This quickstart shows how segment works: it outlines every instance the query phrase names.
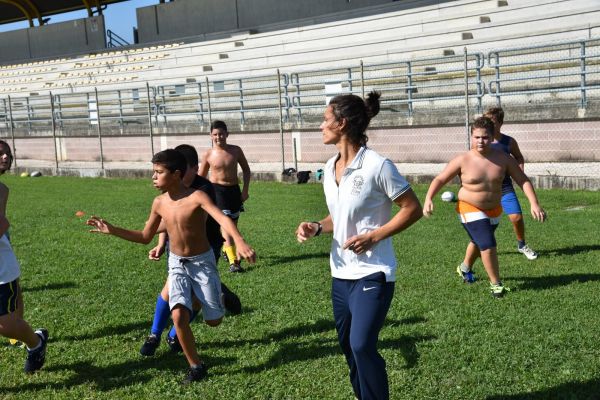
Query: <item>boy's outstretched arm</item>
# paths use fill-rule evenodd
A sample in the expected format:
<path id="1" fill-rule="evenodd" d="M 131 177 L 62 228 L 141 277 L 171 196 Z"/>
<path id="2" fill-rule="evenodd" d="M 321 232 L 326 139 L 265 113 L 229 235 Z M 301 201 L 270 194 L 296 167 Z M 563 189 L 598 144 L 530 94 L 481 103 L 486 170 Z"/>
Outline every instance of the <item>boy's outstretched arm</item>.
<path id="1" fill-rule="evenodd" d="M 201 203 L 201 207 L 220 225 L 222 229 L 232 237 L 236 246 L 237 256 L 253 264 L 256 260 L 256 253 L 244 240 L 241 234 L 232 220 L 223 213 L 204 192 L 199 191 L 195 191 L 194 194 L 198 198 Z"/>
<path id="2" fill-rule="evenodd" d="M 161 222 L 161 216 L 156 212 L 157 200 L 155 198 L 147 223 L 142 231 L 130 230 L 112 225 L 100 217 L 93 216 L 85 222 L 86 224 L 95 228 L 90 230 L 91 233 L 100 233 L 113 235 L 129 241 L 145 244 L 147 244 L 151 242 Z"/>
<path id="3" fill-rule="evenodd" d="M 423 208 L 423 214 L 427 217 L 433 214 L 433 197 L 438 193 L 441 188 L 455 177 L 459 175 L 461 170 L 462 156 L 458 156 L 451 160 L 440 174 L 437 175 L 432 181 L 425 197 Z"/>

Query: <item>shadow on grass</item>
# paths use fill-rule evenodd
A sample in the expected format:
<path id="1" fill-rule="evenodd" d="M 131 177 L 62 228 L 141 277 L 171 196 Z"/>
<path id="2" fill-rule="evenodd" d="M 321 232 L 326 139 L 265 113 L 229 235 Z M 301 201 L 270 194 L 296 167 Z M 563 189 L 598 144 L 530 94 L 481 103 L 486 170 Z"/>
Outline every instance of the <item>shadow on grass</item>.
<path id="1" fill-rule="evenodd" d="M 139 385 L 154 379 L 154 375 L 151 370 L 158 370 L 171 372 L 178 381 L 183 379 L 187 370 L 187 365 L 184 357 L 173 357 L 172 353 L 167 352 L 151 358 L 142 358 L 108 366 L 99 367 L 88 361 L 82 361 L 69 364 L 53 365 L 43 370 L 49 372 L 60 372 L 69 371 L 70 377 L 59 382 L 51 383 L 45 382 L 37 384 L 27 383 L 21 386 L 11 387 L 0 387 L 0 393 L 17 393 L 21 394 L 29 392 L 34 395 L 36 391 L 49 389 L 60 390 L 68 389 L 76 386 L 89 384 L 96 390 L 105 392 Z M 234 359 L 228 358 L 203 357 L 209 365 L 228 364 L 234 362 Z"/>
<path id="2" fill-rule="evenodd" d="M 411 336 L 403 335 L 397 339 L 380 341 L 379 346 L 380 349 L 391 349 L 399 351 L 406 362 L 404 369 L 410 369 L 415 367 L 418 363 L 420 356 L 417 350 L 417 344 L 422 342 L 434 340 L 437 337 L 430 335 L 415 335 Z"/>
<path id="3" fill-rule="evenodd" d="M 51 341 L 77 341 L 95 339 L 116 335 L 127 334 L 133 331 L 141 330 L 150 331 L 151 325 L 151 321 L 132 323 L 114 326 L 115 325 L 108 325 L 94 332 L 78 335 L 68 336 L 70 335 L 61 336 L 57 338 L 51 337 Z"/>
<path id="4" fill-rule="evenodd" d="M 21 288 L 23 292 L 33 292 L 51 290 L 69 289 L 73 288 L 77 288 L 80 286 L 73 282 L 64 282 L 62 283 L 45 284 L 39 286 L 29 287 L 25 286 Z"/>
<path id="5" fill-rule="evenodd" d="M 70 341 L 76 342 L 77 341 L 98 339 L 108 336 L 115 336 L 127 334 L 141 330 L 148 333 L 149 335 L 152 324 L 152 320 L 147 321 L 118 325 L 109 325 L 92 332 L 79 335 L 65 335 L 56 337 L 52 336 L 51 338 L 51 342 Z M 249 314 L 255 311 L 253 308 L 243 306 L 243 314 Z M 202 319 L 197 319 L 192 322 L 192 324 L 203 324 Z M 237 316 L 235 315 L 228 314 L 227 318 L 233 318 Z M 171 321 L 169 318 L 169 323 L 166 329 L 170 329 Z"/>
<path id="6" fill-rule="evenodd" d="M 596 251 L 600 251 L 600 245 L 590 244 L 592 245 L 579 245 L 561 248 L 554 249 L 540 250 L 537 251 L 540 256 L 553 256 L 574 255 L 582 253 L 586 253 Z M 498 250 L 498 255 L 512 255 L 517 257 L 524 257 L 515 249 L 506 249 L 502 250 Z"/>
<path id="7" fill-rule="evenodd" d="M 265 363 L 241 369 L 243 373 L 258 373 L 268 369 L 273 369 L 285 364 L 300 361 L 304 361 L 342 354 L 337 340 L 337 336 L 334 332 L 330 338 L 324 338 L 310 339 L 306 341 L 298 340 L 305 336 L 328 332 L 335 329 L 334 320 L 322 319 L 311 323 L 284 329 L 259 340 L 251 340 L 233 343 L 220 343 L 219 345 L 271 344 L 275 341 L 281 343 L 280 347 Z M 417 365 L 419 357 L 416 344 L 423 341 L 436 339 L 432 336 L 408 336 L 404 335 L 397 339 L 380 340 L 378 344 L 378 349 L 391 349 L 399 351 L 406 361 L 406 368 L 412 368 Z M 424 317 L 410 317 L 400 320 L 386 320 L 385 325 L 402 325 L 424 322 Z M 285 339 L 293 339 L 286 343 Z"/>
<path id="8" fill-rule="evenodd" d="M 330 254 L 329 252 L 321 252 L 319 253 L 301 254 L 293 256 L 286 256 L 282 257 L 278 256 L 265 256 L 262 260 L 268 265 L 276 265 L 290 263 L 302 260 L 317 259 L 322 259 L 328 262 Z"/>
<path id="9" fill-rule="evenodd" d="M 390 320 L 386 320 L 386 325 L 394 325 L 398 324 L 403 325 L 414 324 L 419 323 L 423 323 L 427 321 L 427 319 L 423 317 L 413 316 L 411 317 L 407 317 L 397 321 Z"/>
<path id="10" fill-rule="evenodd" d="M 581 253 L 585 253 L 595 251 L 600 251 L 600 245 L 594 244 L 589 245 L 579 245 L 562 248 L 549 250 L 542 250 L 538 252 L 541 255 L 554 255 L 558 256 L 567 255 L 573 255 Z"/>
<path id="11" fill-rule="evenodd" d="M 535 392 L 512 395 L 495 395 L 486 397 L 486 400 L 536 400 L 559 399 L 568 399 L 595 400 L 600 399 L 600 379 L 594 379 L 582 382 L 571 382 Z"/>
<path id="12" fill-rule="evenodd" d="M 308 254 L 304 254 L 293 256 L 260 256 L 259 262 L 255 264 L 250 264 L 246 262 L 241 263 L 244 269 L 244 272 L 250 272 L 269 266 L 280 266 L 298 261 L 302 261 L 312 259 L 321 259 L 328 263 L 329 259 L 329 252 L 319 252 L 321 253 Z M 220 268 L 221 276 L 229 273 L 229 267 Z"/>
<path id="13" fill-rule="evenodd" d="M 568 285 L 575 282 L 582 283 L 589 282 L 600 281 L 600 274 L 570 274 L 566 275 L 549 276 L 535 277 L 529 277 L 519 276 L 511 277 L 511 279 L 524 282 L 517 286 L 519 290 L 543 290 Z"/>
<path id="14" fill-rule="evenodd" d="M 83 361 L 67 364 L 56 364 L 48 366 L 45 371 L 62 373 L 69 371 L 69 377 L 58 382 L 29 383 L 13 387 L 0 387 L 0 393 L 29 393 L 33 396 L 37 390 L 62 390 L 81 385 L 90 385 L 95 390 L 104 392 L 143 384 L 155 378 L 150 370 L 171 371 L 177 380 L 183 379 L 186 366 L 184 357 L 174 357 L 169 351 L 150 358 L 141 358 L 107 366 L 97 366 L 91 361 Z M 225 341 L 211 344 L 220 347 L 228 346 L 267 345 L 276 342 L 282 342 L 280 349 L 263 364 L 241 369 L 240 372 L 251 373 L 259 373 L 267 369 L 272 369 L 291 362 L 309 360 L 342 354 L 338 345 L 336 335 L 332 332 L 329 338 L 308 338 L 304 341 L 298 340 L 305 336 L 329 332 L 335 330 L 334 321 L 329 319 L 322 319 L 314 322 L 284 329 L 261 338 L 236 341 Z M 416 344 L 423 341 L 435 339 L 431 336 L 408 336 L 404 335 L 399 338 L 379 341 L 379 349 L 392 349 L 400 352 L 406 361 L 406 368 L 413 368 L 418 362 L 419 357 Z M 147 328 L 147 322 L 112 326 L 107 326 L 91 334 L 62 337 L 58 340 L 81 340 L 94 339 L 109 335 L 119 335 L 135 330 Z M 216 357 L 204 356 L 208 365 L 233 364 L 237 361 L 232 357 Z M 418 317 L 408 317 L 400 320 L 386 320 L 386 325 L 414 324 L 424 322 L 426 318 Z"/>

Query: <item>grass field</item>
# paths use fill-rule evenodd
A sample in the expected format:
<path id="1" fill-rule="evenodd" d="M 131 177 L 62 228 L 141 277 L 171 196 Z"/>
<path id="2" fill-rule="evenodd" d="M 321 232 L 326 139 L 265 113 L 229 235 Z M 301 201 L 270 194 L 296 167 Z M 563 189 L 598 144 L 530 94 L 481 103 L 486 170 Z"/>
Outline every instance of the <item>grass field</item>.
<path id="1" fill-rule="evenodd" d="M 187 366 L 183 356 L 171 354 L 163 342 L 154 358 L 141 358 L 139 348 L 148 333 L 156 296 L 166 277 L 165 264 L 147 260 L 148 247 L 89 232 L 82 219 L 75 217 L 76 210 L 95 213 L 120 226 L 142 228 L 155 192 L 149 179 L 135 180 L 3 176 L 2 180 L 11 188 L 8 211 L 13 245 L 21 263 L 26 317 L 34 327 L 47 326 L 51 336 L 46 364 L 41 372 L 29 377 L 22 372 L 25 350 L 8 347 L 5 338 L 0 346 L 0 399 L 353 399 L 346 365 L 337 344 L 330 305 L 328 254 L 331 239 L 325 234 L 300 246 L 293 235 L 299 221 L 318 219 L 326 214 L 321 185 L 254 184 L 239 225 L 246 238 L 257 251 L 260 260 L 244 274 L 230 274 L 221 260 L 222 280 L 239 294 L 244 306 L 242 315 L 228 317 L 215 329 L 200 323 L 192 324 L 200 353 L 210 367 L 208 379 L 186 388 L 178 385 Z M 529 261 L 516 252 L 513 233 L 506 218 L 497 233 L 502 277 L 512 292 L 497 301 L 490 296 L 485 278 L 468 287 L 454 273 L 468 240 L 450 205 L 437 200 L 435 216 L 423 220 L 393 239 L 400 264 L 395 297 L 380 339 L 380 350 L 387 361 L 392 399 L 597 399 L 600 392 L 599 304 L 600 208 L 598 192 L 537 191 L 550 219 L 543 225 L 525 217 L 529 244 L 541 254 L 537 261 Z M 421 201 L 426 188 L 418 185 L 415 189 Z M 476 264 L 476 273 L 483 278 L 483 266 Z"/>

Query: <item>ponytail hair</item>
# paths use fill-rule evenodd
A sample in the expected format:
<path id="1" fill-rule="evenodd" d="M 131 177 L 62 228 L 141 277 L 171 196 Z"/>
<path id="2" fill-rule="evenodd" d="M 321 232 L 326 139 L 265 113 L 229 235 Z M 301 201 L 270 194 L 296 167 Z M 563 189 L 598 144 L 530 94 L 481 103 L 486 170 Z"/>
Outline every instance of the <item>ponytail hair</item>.
<path id="1" fill-rule="evenodd" d="M 379 113 L 380 109 L 380 103 L 379 99 L 381 95 L 381 93 L 380 92 L 372 91 L 367 95 L 367 99 L 365 100 L 365 104 L 367 108 L 367 115 L 369 119 L 369 120 L 376 116 Z"/>
<path id="2" fill-rule="evenodd" d="M 336 121 L 341 124 L 345 120 L 344 132 L 352 143 L 364 146 L 368 142 L 368 137 L 365 133 L 371 119 L 379 113 L 380 109 L 380 103 L 379 99 L 381 95 L 379 92 L 373 91 L 367 95 L 366 101 L 360 97 L 352 94 L 340 95 L 334 97 L 329 104 Z"/>

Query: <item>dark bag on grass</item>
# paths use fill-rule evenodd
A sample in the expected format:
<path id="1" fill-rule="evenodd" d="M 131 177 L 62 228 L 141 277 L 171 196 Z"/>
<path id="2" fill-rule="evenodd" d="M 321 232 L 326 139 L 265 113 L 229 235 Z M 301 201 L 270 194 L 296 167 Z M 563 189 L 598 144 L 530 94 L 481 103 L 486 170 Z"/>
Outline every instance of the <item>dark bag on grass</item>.
<path id="1" fill-rule="evenodd" d="M 288 168 L 283 170 L 282 175 L 287 176 L 291 176 L 296 173 L 296 170 L 293 168 Z"/>
<path id="2" fill-rule="evenodd" d="M 310 175 L 311 171 L 299 171 L 298 170 L 297 175 L 298 184 L 307 183 L 310 177 Z"/>

